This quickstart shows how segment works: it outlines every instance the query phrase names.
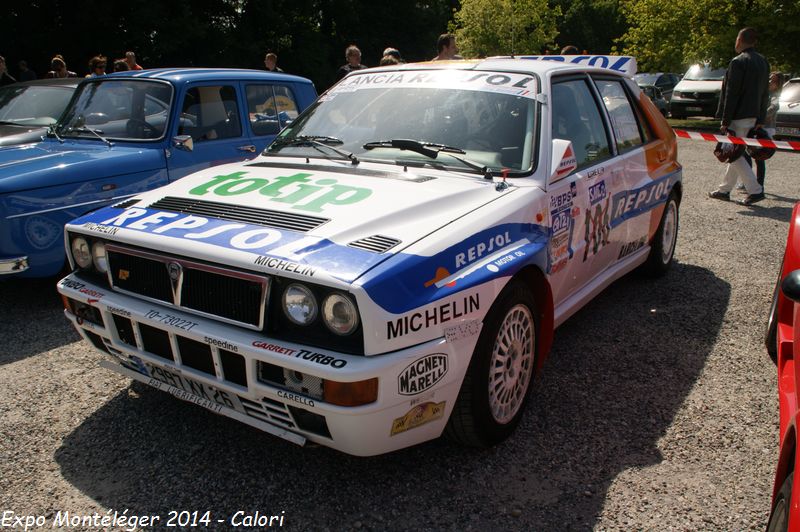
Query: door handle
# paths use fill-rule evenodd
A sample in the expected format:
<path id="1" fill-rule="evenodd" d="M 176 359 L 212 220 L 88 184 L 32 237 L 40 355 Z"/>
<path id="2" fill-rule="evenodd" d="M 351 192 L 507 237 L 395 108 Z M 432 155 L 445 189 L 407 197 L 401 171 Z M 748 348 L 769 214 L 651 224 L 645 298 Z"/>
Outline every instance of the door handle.
<path id="1" fill-rule="evenodd" d="M 256 147 L 253 145 L 243 145 L 245 146 L 240 146 L 236 148 L 236 149 L 240 151 L 244 151 L 252 153 L 256 153 Z"/>

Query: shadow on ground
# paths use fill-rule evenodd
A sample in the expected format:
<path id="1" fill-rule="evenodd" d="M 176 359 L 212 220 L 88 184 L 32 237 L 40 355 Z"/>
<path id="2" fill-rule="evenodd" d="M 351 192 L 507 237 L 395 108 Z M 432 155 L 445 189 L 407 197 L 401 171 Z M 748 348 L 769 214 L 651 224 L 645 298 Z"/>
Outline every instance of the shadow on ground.
<path id="1" fill-rule="evenodd" d="M 559 530 L 592 529 L 600 514 L 609 485 L 621 471 L 660 462 L 657 441 L 663 436 L 701 371 L 717 337 L 729 299 L 730 286 L 705 269 L 676 263 L 668 275 L 656 281 L 630 276 L 613 285 L 558 330 L 552 352 L 518 431 L 506 443 L 489 450 L 463 449 L 440 440 L 384 456 L 365 459 L 351 457 L 323 448 L 302 449 L 150 389 L 123 392 L 100 408 L 65 438 L 55 457 L 66 480 L 99 503 L 115 509 L 129 508 L 131 514 L 166 514 L 170 509 L 211 510 L 213 519 L 228 517 L 238 510 L 285 515 L 285 526 L 292 529 L 480 529 Z"/>
<path id="2" fill-rule="evenodd" d="M 2 309 L 3 345 L 0 345 L 0 365 L 7 364 L 80 340 L 80 337 L 64 316 L 62 302 L 56 289 L 57 277 L 46 279 L 3 279 L 0 283 L 0 309 Z"/>

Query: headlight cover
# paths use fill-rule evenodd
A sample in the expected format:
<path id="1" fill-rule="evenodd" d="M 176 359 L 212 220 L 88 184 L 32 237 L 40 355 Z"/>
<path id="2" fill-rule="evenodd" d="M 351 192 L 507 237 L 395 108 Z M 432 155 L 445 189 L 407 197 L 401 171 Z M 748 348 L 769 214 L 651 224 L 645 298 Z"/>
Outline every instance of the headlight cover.
<path id="1" fill-rule="evenodd" d="M 322 309 L 323 320 L 330 331 L 338 335 L 344 336 L 352 333 L 358 327 L 359 319 L 357 310 L 353 302 L 343 294 L 334 293 L 325 298 Z"/>
<path id="2" fill-rule="evenodd" d="M 78 267 L 82 269 L 89 269 L 92 265 L 92 254 L 88 243 L 86 239 L 82 237 L 74 237 L 71 243 L 71 249 L 73 258 Z"/>
<path id="3" fill-rule="evenodd" d="M 298 325 L 306 326 L 312 323 L 317 316 L 318 308 L 317 302 L 313 294 L 310 289 L 300 284 L 295 283 L 288 286 L 284 292 L 283 297 L 283 310 L 289 320 Z"/>
<path id="4" fill-rule="evenodd" d="M 99 272 L 103 274 L 107 273 L 108 269 L 108 261 L 105 248 L 105 244 L 99 241 L 92 244 L 92 258 L 95 269 Z"/>

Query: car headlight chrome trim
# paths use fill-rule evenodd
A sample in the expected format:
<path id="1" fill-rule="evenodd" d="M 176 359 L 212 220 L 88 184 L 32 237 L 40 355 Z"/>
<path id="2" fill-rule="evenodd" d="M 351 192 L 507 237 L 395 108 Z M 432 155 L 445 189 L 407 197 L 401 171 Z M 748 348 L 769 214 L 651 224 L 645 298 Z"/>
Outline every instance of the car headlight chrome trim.
<path id="1" fill-rule="evenodd" d="M 78 267 L 85 270 L 91 267 L 93 262 L 92 257 L 91 249 L 86 239 L 80 236 L 77 236 L 72 239 L 70 247 L 74 261 Z"/>
<path id="2" fill-rule="evenodd" d="M 316 298 L 309 288 L 299 283 L 293 283 L 285 288 L 282 298 L 282 305 L 284 313 L 292 323 L 303 326 L 307 326 L 313 323 L 318 313 L 318 306 Z"/>
<path id="3" fill-rule="evenodd" d="M 337 335 L 344 336 L 351 334 L 356 330 L 359 324 L 358 310 L 352 300 L 343 294 L 334 292 L 326 297 L 322 306 L 322 311 L 323 321 L 330 331 Z"/>

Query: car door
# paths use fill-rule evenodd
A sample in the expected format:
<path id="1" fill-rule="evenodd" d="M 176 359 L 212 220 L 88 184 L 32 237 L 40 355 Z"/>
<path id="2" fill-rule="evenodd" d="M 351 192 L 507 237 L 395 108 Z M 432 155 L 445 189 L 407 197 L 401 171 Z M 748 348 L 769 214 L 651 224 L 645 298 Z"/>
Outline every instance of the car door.
<path id="1" fill-rule="evenodd" d="M 260 153 L 275 137 L 280 130 L 292 121 L 299 115 L 300 109 L 292 84 L 275 82 L 244 82 L 244 88 L 245 98 L 247 103 L 248 133 L 256 153 Z"/>
<path id="2" fill-rule="evenodd" d="M 240 83 L 231 81 L 195 83 L 187 86 L 181 95 L 178 102 L 180 112 L 175 128 L 175 136 L 184 136 L 184 141 L 173 146 L 169 151 L 168 168 L 171 181 L 189 174 L 214 165 L 244 160 L 255 155 L 257 151 L 243 125 L 242 102 L 240 95 Z M 192 142 L 186 142 L 185 138 L 190 138 Z"/>
<path id="3" fill-rule="evenodd" d="M 548 250 L 549 258 L 548 269 L 555 302 L 561 302 L 591 281 L 608 263 L 605 249 L 609 242 L 609 226 L 611 211 L 612 184 L 619 182 L 621 170 L 613 159 L 610 140 L 596 94 L 586 76 L 555 79 L 552 86 L 551 138 L 571 141 L 577 168 L 567 176 L 551 176 L 547 189 L 551 236 Z"/>

